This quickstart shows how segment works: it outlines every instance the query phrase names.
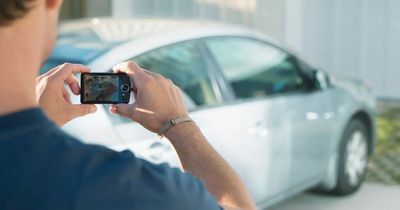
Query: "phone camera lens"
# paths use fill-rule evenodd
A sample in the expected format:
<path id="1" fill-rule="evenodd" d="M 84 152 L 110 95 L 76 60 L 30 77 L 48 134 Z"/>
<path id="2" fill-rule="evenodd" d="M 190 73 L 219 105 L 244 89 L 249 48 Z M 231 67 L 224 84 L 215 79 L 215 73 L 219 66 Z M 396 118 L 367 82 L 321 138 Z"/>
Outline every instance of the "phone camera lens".
<path id="1" fill-rule="evenodd" d="M 121 91 L 124 92 L 129 92 L 130 91 L 130 87 L 126 84 L 125 84 L 121 86 Z"/>

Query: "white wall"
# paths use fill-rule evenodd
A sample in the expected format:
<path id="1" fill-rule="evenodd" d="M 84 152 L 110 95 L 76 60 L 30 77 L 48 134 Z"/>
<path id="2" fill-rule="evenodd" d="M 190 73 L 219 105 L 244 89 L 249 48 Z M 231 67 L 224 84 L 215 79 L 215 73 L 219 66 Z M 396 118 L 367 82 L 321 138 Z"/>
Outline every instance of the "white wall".
<path id="1" fill-rule="evenodd" d="M 86 1 L 81 1 L 81 4 L 84 4 L 85 16 L 88 17 L 109 16 L 110 14 L 111 9 L 113 0 L 84 0 Z M 115 1 L 116 2 L 120 0 Z"/>
<path id="2" fill-rule="evenodd" d="M 285 0 L 114 0 L 112 4 L 112 16 L 117 17 L 150 17 L 173 18 L 183 19 L 181 18 L 216 20 L 229 23 L 245 25 L 246 26 L 258 28 L 263 31 L 267 31 L 271 36 L 277 39 L 282 39 L 283 35 L 283 28 L 284 18 L 283 13 L 285 9 L 284 6 Z"/>
<path id="3" fill-rule="evenodd" d="M 400 98 L 400 71 L 398 61 L 400 61 L 400 1 L 396 0 L 287 0 L 284 40 L 290 46 L 303 54 L 319 67 L 333 73 L 367 80 L 378 97 L 391 98 Z"/>

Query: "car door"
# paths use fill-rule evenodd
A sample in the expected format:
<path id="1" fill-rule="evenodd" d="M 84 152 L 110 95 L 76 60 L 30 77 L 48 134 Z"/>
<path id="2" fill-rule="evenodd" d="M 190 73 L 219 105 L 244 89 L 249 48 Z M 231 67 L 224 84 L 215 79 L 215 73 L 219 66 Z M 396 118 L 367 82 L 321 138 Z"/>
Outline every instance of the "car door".
<path id="1" fill-rule="evenodd" d="M 329 159 L 331 156 L 330 146 L 336 136 L 333 128 L 336 126 L 334 120 L 335 115 L 332 109 L 331 104 L 332 96 L 326 86 L 326 84 L 320 84 L 320 80 L 313 76 L 313 82 L 315 87 L 312 91 L 308 91 L 302 94 L 295 95 L 288 99 L 287 110 L 291 110 L 290 114 L 290 118 L 293 123 L 292 151 L 292 157 L 290 185 L 298 189 L 299 186 L 304 187 L 309 187 L 318 184 L 326 174 L 326 170 L 329 166 Z M 296 60 L 304 74 L 315 74 L 307 64 L 297 58 Z"/>
<path id="2" fill-rule="evenodd" d="M 302 76 L 295 58 L 282 50 L 257 40 L 238 37 L 218 37 L 205 39 L 205 44 L 221 70 L 226 81 L 230 86 L 236 98 L 219 113 L 222 117 L 215 120 L 214 124 L 223 124 L 225 128 L 230 128 L 229 137 L 220 141 L 220 146 L 227 157 L 238 162 L 232 164 L 239 169 L 257 202 L 267 202 L 279 198 L 280 194 L 294 187 L 321 172 L 322 168 L 321 160 L 326 150 L 320 137 L 326 132 L 326 124 L 320 122 L 319 117 L 326 110 L 326 105 L 320 93 L 311 91 L 309 83 Z M 219 135 L 215 134 L 211 139 Z"/>

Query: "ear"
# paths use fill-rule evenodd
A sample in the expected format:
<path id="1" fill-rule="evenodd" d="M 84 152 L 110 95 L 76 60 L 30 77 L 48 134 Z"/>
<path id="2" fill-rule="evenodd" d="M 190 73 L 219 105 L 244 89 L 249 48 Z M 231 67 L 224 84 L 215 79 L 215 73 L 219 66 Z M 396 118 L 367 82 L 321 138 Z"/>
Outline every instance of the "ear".
<path id="1" fill-rule="evenodd" d="M 48 9 L 58 9 L 61 5 L 63 0 L 46 0 L 46 5 Z"/>

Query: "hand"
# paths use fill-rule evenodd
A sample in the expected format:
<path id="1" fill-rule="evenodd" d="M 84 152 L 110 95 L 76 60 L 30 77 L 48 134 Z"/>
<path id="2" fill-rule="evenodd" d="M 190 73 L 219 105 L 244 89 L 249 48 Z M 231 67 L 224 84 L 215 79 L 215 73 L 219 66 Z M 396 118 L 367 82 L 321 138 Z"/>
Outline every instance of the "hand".
<path id="1" fill-rule="evenodd" d="M 120 104 L 111 106 L 110 110 L 112 113 L 127 117 L 137 122 L 147 129 L 153 132 L 158 132 L 163 125 L 168 120 L 175 119 L 181 117 L 188 116 L 188 113 L 183 101 L 181 90 L 169 80 L 158 74 L 140 68 L 136 63 L 129 61 L 130 62 L 120 63 L 113 68 L 114 72 L 123 72 L 129 75 L 136 87 L 133 87 L 136 100 L 135 104 Z"/>
<path id="2" fill-rule="evenodd" d="M 71 103 L 70 96 L 65 87 L 64 84 L 68 84 L 68 86 L 75 95 L 80 95 L 80 87 L 76 77 L 73 75 L 76 73 L 90 72 L 90 70 L 82 65 L 76 64 L 70 64 L 66 63 L 53 69 L 41 76 L 37 77 L 36 93 L 37 91 L 37 101 L 49 118 L 55 122 L 58 126 L 62 126 L 74 118 L 86 115 L 94 112 L 97 110 L 95 105 L 76 105 Z"/>

